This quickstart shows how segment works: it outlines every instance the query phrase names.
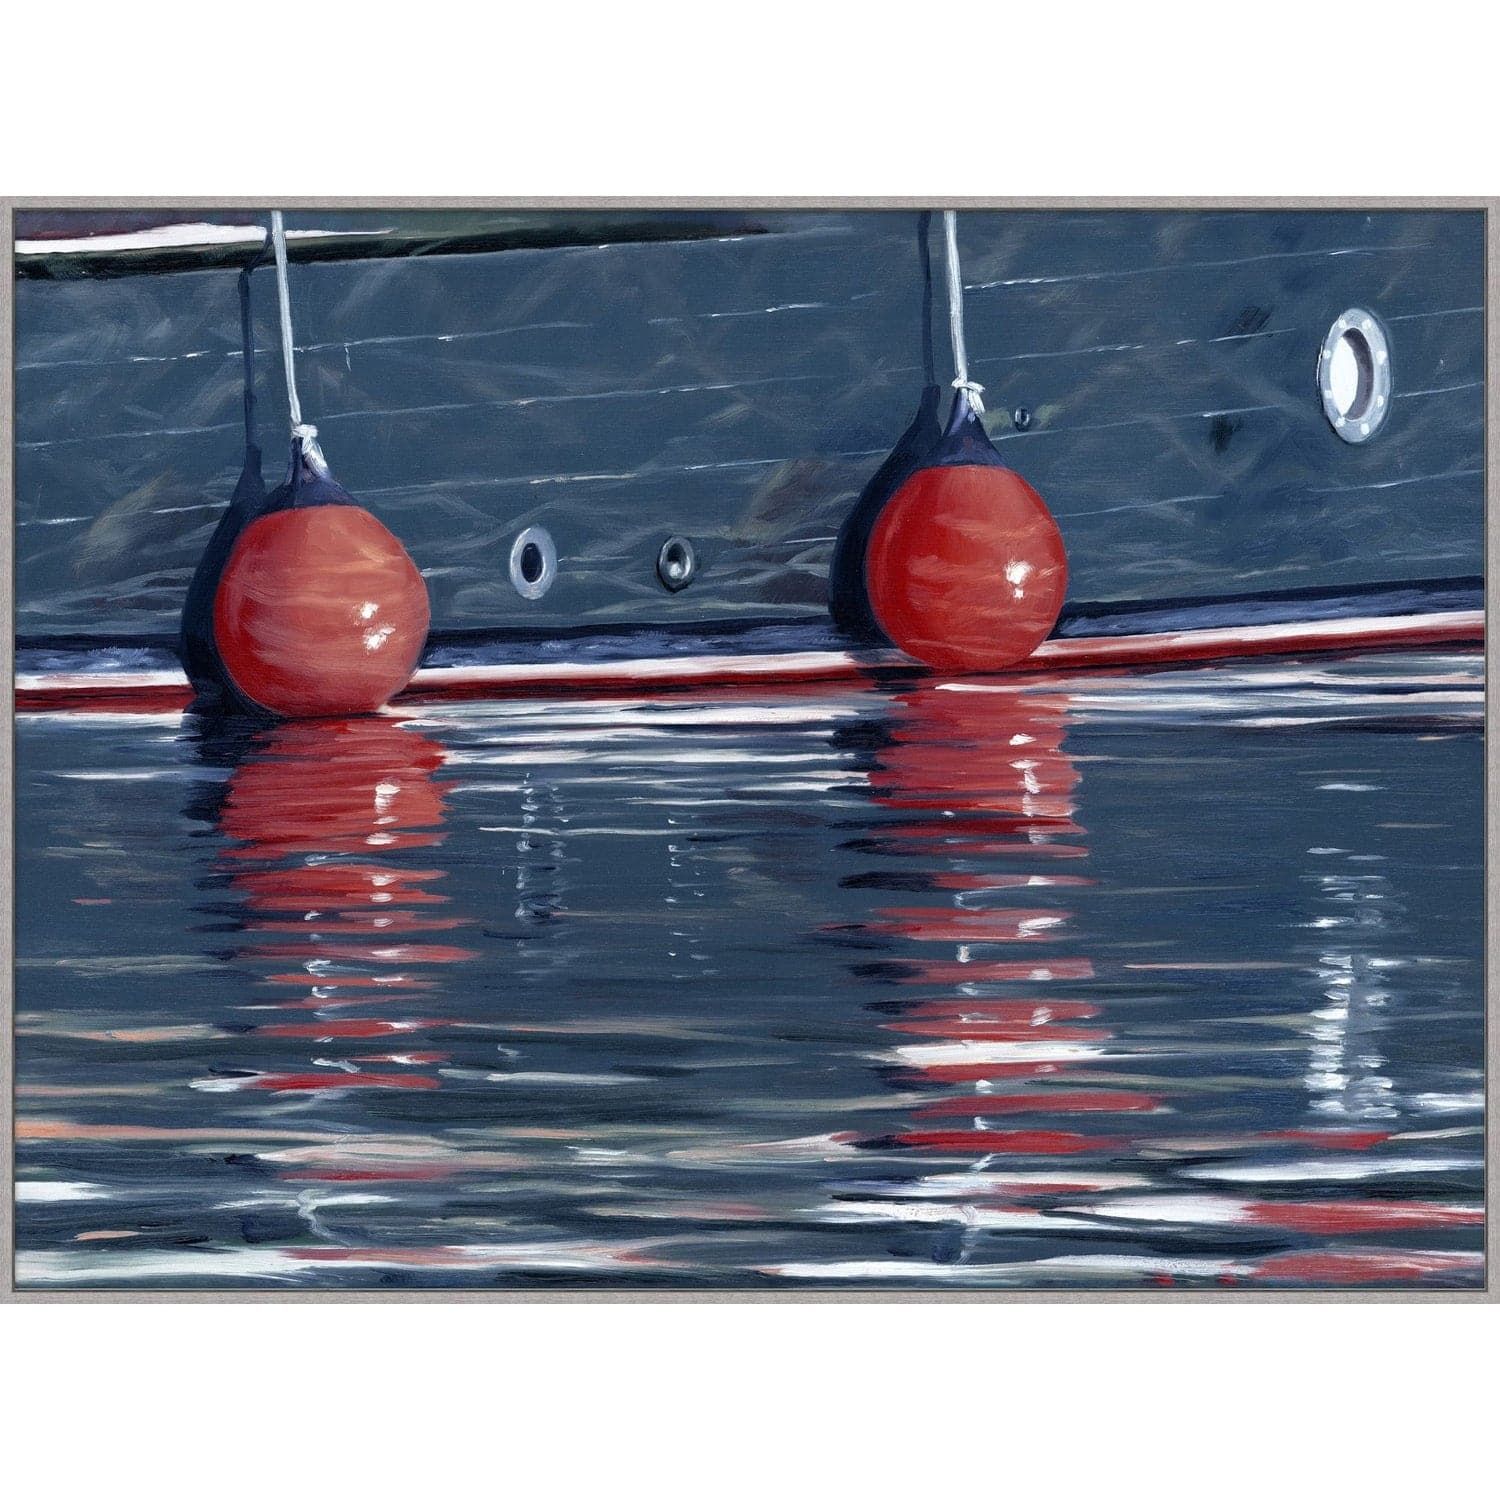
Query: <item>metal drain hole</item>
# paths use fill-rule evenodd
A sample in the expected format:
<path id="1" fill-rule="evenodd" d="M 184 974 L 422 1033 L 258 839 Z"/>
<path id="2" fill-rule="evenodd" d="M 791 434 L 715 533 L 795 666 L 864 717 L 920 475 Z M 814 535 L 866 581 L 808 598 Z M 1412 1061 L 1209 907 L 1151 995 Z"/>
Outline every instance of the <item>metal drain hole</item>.
<path id="1" fill-rule="evenodd" d="M 696 552 L 691 542 L 679 535 L 666 539 L 659 552 L 656 567 L 658 579 L 668 591 L 675 592 L 682 590 L 692 582 L 697 568 Z"/>
<path id="2" fill-rule="evenodd" d="M 524 529 L 514 540 L 509 557 L 509 574 L 512 585 L 523 598 L 533 600 L 541 598 L 549 590 L 557 575 L 557 559 L 555 545 L 550 534 L 544 527 L 535 526 Z"/>

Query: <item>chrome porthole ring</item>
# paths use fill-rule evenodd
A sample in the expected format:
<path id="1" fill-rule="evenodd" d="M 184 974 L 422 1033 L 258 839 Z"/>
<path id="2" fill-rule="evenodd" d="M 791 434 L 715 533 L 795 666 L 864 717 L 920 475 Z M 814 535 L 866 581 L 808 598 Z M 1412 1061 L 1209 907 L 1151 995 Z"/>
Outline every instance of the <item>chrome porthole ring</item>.
<path id="1" fill-rule="evenodd" d="M 672 536 L 663 543 L 657 557 L 656 570 L 659 581 L 669 591 L 675 593 L 687 587 L 693 580 L 697 570 L 697 555 L 692 543 L 686 537 Z"/>
<path id="2" fill-rule="evenodd" d="M 514 588 L 524 599 L 537 600 L 546 594 L 557 577 L 557 553 L 551 534 L 543 526 L 529 526 L 519 533 L 513 542 L 509 558 L 509 577 Z"/>
<path id="3" fill-rule="evenodd" d="M 1389 415 L 1393 388 L 1390 348 L 1387 334 L 1377 318 L 1367 310 L 1357 307 L 1345 311 L 1331 326 L 1323 342 L 1318 360 L 1318 386 L 1326 418 L 1340 439 L 1352 444 L 1364 443 L 1376 433 Z"/>

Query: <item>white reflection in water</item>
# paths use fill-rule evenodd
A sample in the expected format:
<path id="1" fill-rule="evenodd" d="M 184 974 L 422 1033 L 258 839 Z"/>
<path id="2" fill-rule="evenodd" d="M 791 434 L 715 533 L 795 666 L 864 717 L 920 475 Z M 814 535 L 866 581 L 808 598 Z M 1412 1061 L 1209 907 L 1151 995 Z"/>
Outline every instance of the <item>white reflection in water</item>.
<path id="1" fill-rule="evenodd" d="M 1383 976 L 1388 970 L 1378 956 L 1352 948 L 1320 953 L 1316 976 L 1327 1004 L 1313 1013 L 1312 1044 L 1305 1078 L 1314 1114 L 1335 1120 L 1362 1121 L 1395 1119 L 1399 1113 L 1389 1078 L 1383 1075 L 1379 1039 L 1393 995 Z M 1391 894 L 1389 879 L 1382 874 L 1319 873 L 1316 879 L 1321 892 L 1335 907 L 1338 915 L 1316 919 L 1321 929 L 1373 945 L 1384 937 Z"/>

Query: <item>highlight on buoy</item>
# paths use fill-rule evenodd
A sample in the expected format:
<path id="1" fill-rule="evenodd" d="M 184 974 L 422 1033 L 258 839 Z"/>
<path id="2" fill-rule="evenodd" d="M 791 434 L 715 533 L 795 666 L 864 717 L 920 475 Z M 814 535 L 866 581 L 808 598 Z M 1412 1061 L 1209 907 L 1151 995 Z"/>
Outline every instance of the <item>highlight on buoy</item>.
<path id="1" fill-rule="evenodd" d="M 337 716 L 377 711 L 408 683 L 422 652 L 431 620 L 427 586 L 400 541 L 333 478 L 310 425 L 303 422 L 296 388 L 284 235 L 280 212 L 271 217 L 280 307 L 280 327 L 292 432 L 288 480 L 264 499 L 248 504 L 239 516 L 212 595 L 211 636 L 213 660 L 232 699 L 245 707 L 288 718 Z M 248 427 L 254 394 L 247 395 L 247 470 L 249 464 Z M 185 611 L 184 644 L 190 639 Z"/>
<path id="2" fill-rule="evenodd" d="M 899 485 L 875 518 L 865 558 L 864 579 L 870 614 L 893 644 L 924 663 L 943 670 L 976 672 L 1001 670 L 1027 658 L 1054 629 L 1067 589 L 1067 561 L 1062 536 L 1041 496 L 1002 462 L 982 426 L 982 387 L 969 379 L 962 321 L 962 286 L 957 254 L 955 214 L 947 212 L 945 222 L 956 395 L 948 426 L 936 448 Z"/>

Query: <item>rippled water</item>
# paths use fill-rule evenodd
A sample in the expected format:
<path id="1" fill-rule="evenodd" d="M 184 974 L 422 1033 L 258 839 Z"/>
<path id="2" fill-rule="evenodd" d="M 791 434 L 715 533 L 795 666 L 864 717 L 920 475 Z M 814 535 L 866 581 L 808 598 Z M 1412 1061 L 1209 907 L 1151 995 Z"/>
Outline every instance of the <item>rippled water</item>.
<path id="1" fill-rule="evenodd" d="M 33 715 L 18 725 L 18 1281 L 26 1287 L 995 1287 L 1480 1285 L 1482 1266 L 1482 664 L 1477 654 L 1238 666 L 1161 674 L 662 699 L 468 704 L 400 717 L 282 726 L 249 739 L 178 716 Z"/>

